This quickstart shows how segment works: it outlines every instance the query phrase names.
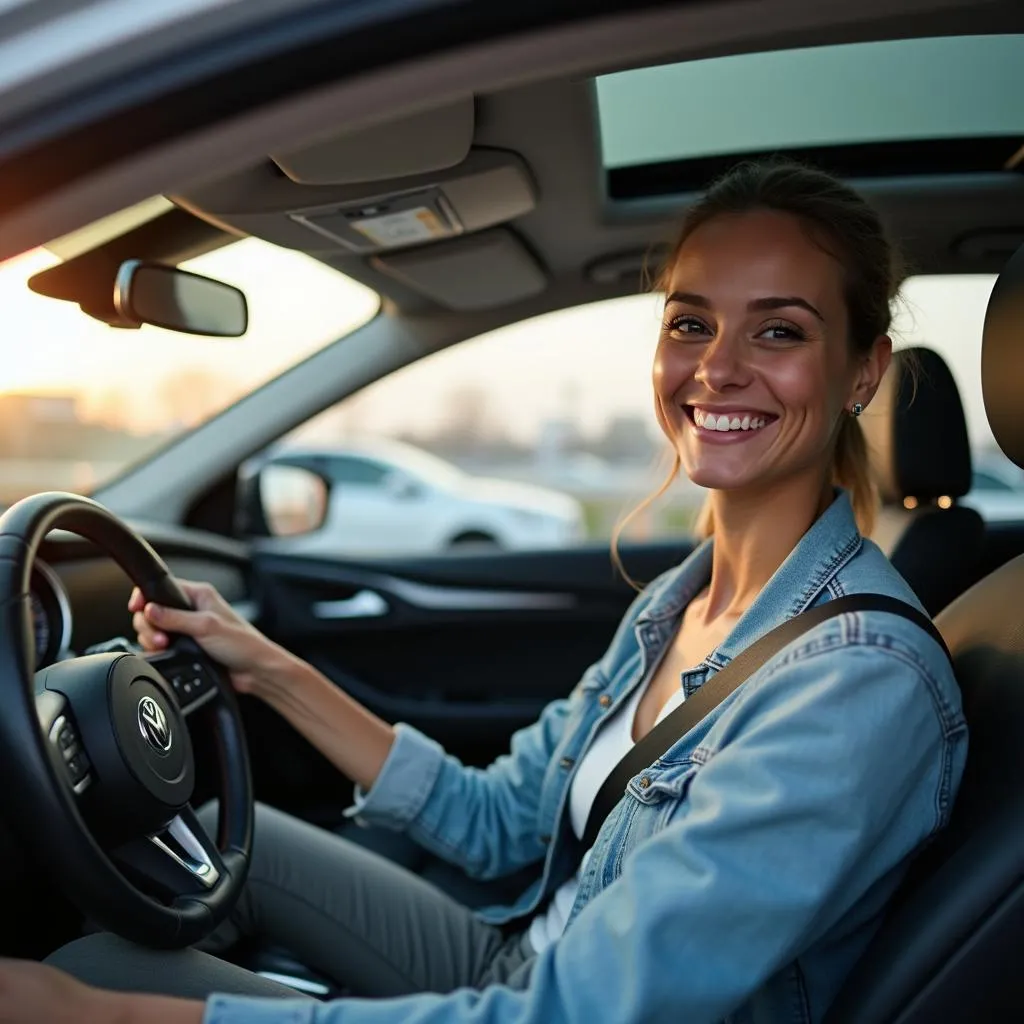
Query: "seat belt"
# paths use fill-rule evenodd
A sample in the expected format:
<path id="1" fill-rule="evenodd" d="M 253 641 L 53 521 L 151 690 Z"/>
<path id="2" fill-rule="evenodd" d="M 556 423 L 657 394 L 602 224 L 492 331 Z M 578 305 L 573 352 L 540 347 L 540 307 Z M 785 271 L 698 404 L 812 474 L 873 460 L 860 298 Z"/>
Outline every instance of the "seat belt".
<path id="1" fill-rule="evenodd" d="M 662 721 L 655 726 L 623 756 L 598 791 L 588 816 L 582 839 L 583 850 L 590 850 L 603 823 L 622 797 L 631 779 L 648 767 L 752 675 L 781 650 L 821 623 L 842 614 L 861 611 L 880 611 L 898 615 L 916 624 L 933 638 L 951 661 L 951 656 L 943 638 L 930 618 L 907 602 L 881 594 L 857 594 L 835 599 L 790 618 L 746 648 L 714 675 Z"/>

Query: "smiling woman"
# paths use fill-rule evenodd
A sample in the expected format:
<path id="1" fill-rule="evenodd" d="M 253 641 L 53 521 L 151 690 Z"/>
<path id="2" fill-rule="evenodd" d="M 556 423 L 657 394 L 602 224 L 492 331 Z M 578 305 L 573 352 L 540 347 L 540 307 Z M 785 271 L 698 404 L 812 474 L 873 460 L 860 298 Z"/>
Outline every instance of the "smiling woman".
<path id="1" fill-rule="evenodd" d="M 246 294 L 250 310 L 249 329 L 242 339 L 221 340 L 173 332 L 150 326 L 127 331 L 96 320 L 73 304 L 37 294 L 28 287 L 29 278 L 62 262 L 47 247 L 37 249 L 0 266 L 0 297 L 6 321 L 0 345 L 3 384 L 0 393 L 0 504 L 7 504 L 35 491 L 54 489 L 87 493 L 171 439 L 207 420 L 250 391 L 370 320 L 380 307 L 377 294 L 308 256 L 250 237 L 185 262 L 181 268 L 235 285 Z"/>

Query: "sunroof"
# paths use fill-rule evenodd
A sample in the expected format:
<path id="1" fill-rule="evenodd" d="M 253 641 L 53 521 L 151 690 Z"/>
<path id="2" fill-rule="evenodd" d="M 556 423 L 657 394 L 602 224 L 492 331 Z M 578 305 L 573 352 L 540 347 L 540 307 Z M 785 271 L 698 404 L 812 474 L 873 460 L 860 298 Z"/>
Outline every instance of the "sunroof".
<path id="1" fill-rule="evenodd" d="M 1007 149 L 1001 164 L 1024 163 L 1024 78 L 1024 34 L 916 39 L 852 44 L 714 58 L 632 70 L 596 79 L 603 163 L 608 171 L 712 157 L 873 144 L 897 145 L 919 140 L 946 143 L 967 139 L 1018 138 L 1018 145 Z"/>

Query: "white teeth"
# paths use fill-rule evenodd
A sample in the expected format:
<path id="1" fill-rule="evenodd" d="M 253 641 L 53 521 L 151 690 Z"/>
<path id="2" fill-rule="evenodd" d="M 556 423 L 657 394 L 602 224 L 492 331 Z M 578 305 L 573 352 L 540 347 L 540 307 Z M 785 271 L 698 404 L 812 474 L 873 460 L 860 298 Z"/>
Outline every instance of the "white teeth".
<path id="1" fill-rule="evenodd" d="M 727 432 L 731 430 L 751 430 L 758 429 L 766 425 L 767 419 L 762 416 L 753 416 L 748 413 L 742 416 L 736 415 L 730 416 L 724 413 L 717 415 L 710 413 L 706 413 L 698 409 L 694 409 L 694 420 L 697 426 L 706 430 Z"/>

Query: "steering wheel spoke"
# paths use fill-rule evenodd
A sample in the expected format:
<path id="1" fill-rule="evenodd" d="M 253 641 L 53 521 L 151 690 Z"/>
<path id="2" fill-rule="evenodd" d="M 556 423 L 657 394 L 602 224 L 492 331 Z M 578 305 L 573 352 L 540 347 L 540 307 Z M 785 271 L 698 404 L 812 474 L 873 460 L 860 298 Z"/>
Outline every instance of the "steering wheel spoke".
<path id="1" fill-rule="evenodd" d="M 111 851 L 112 857 L 143 887 L 166 900 L 211 892 L 229 873 L 214 841 L 206 832 L 191 806 L 185 805 L 175 817 L 162 828 L 146 837 L 135 839 Z"/>

